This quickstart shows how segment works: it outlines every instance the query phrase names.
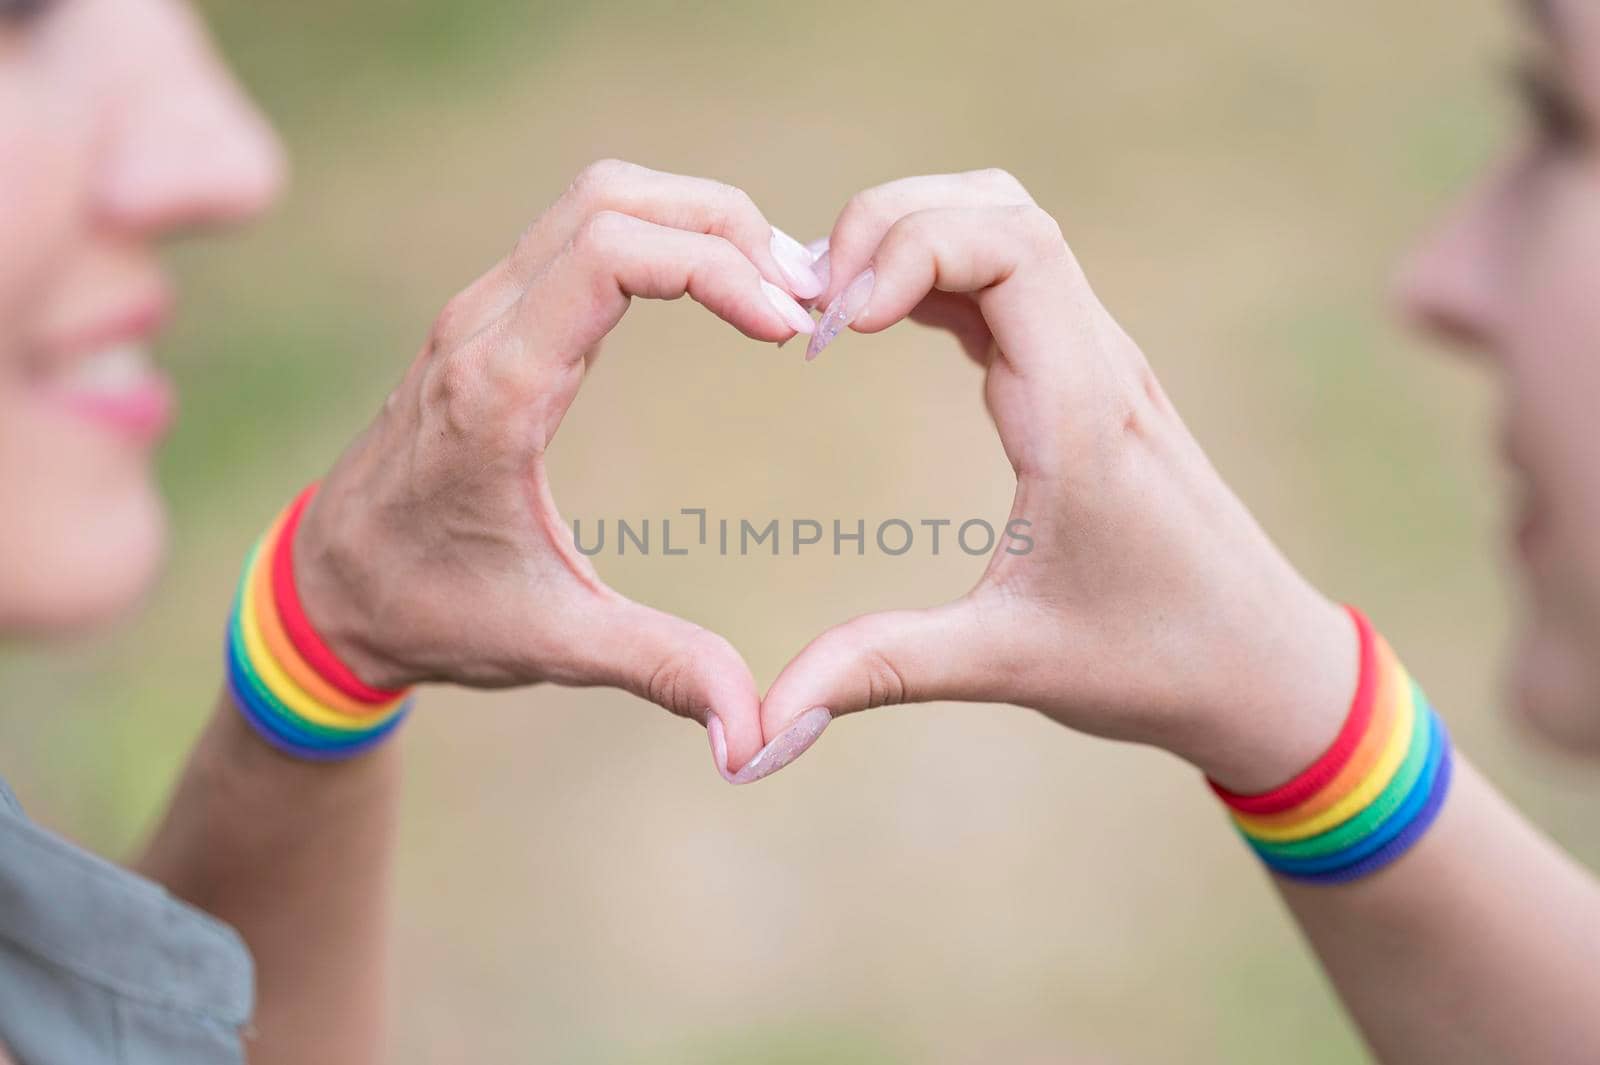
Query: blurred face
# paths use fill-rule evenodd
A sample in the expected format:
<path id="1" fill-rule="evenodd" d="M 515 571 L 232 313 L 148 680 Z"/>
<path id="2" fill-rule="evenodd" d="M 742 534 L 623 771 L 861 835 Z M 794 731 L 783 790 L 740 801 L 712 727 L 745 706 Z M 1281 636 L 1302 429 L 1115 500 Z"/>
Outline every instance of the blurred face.
<path id="1" fill-rule="evenodd" d="M 157 569 L 163 546 L 163 509 L 152 478 L 152 453 L 174 417 L 176 397 L 149 352 L 175 298 L 153 254 L 160 240 L 181 229 L 242 220 L 269 204 L 282 180 L 281 154 L 271 132 L 223 69 L 192 14 L 176 0 L 0 0 L 0 635 L 71 630 L 115 614 L 135 601 Z"/>
<path id="2" fill-rule="evenodd" d="M 1525 609 L 1512 673 L 1516 702 L 1541 732 L 1561 742 L 1600 751 L 1600 386 L 1600 8 L 1587 0 L 1545 0 L 1524 3 L 1530 12 L 1531 38 L 1520 80 L 1533 117 L 1529 134 L 1487 177 L 1427 246 L 1419 250 L 1404 278 L 1405 299 L 1418 318 L 1434 332 L 1485 357 L 1502 385 L 1505 454 L 1519 486 L 1511 537 L 1524 579 Z"/>

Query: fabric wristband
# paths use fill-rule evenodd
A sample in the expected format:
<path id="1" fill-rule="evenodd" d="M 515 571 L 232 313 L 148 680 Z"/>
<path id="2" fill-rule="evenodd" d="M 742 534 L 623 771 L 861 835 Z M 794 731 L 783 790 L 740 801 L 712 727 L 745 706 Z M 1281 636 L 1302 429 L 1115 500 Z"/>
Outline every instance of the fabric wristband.
<path id="1" fill-rule="evenodd" d="M 1359 680 L 1351 711 L 1333 744 L 1313 764 L 1292 780 L 1272 791 L 1258 795 L 1243 795 L 1229 791 L 1213 781 L 1209 783 L 1216 794 L 1231 808 L 1244 814 L 1269 814 L 1281 812 L 1296 806 L 1326 786 L 1351 758 L 1370 722 L 1377 672 L 1374 666 L 1375 651 L 1373 630 L 1365 617 L 1352 607 L 1346 607 L 1358 631 L 1360 660 Z"/>
<path id="2" fill-rule="evenodd" d="M 251 727 L 277 749 L 304 760 L 327 761 L 347 758 L 377 746 L 394 731 L 411 709 L 410 689 L 392 693 L 364 685 L 332 652 L 306 619 L 293 583 L 292 536 L 314 489 L 313 485 L 278 518 L 250 552 L 240 579 L 223 646 L 228 692 Z M 285 590 L 294 597 L 293 621 L 282 611 Z M 344 675 L 331 678 L 325 669 L 334 662 Z M 302 646 L 315 646 L 315 661 L 301 653 Z"/>
<path id="3" fill-rule="evenodd" d="M 285 629 L 298 653 L 313 670 L 342 692 L 359 702 L 371 704 L 383 704 L 398 700 L 404 692 L 373 688 L 361 681 L 327 646 L 311 625 L 304 612 L 294 578 L 294 539 L 300 520 L 319 486 L 313 483 L 291 505 L 286 515 L 271 558 L 272 581 L 276 607 Z"/>
<path id="4" fill-rule="evenodd" d="M 1277 875 L 1312 883 L 1336 884 L 1358 879 L 1383 868 L 1408 851 L 1433 823 L 1443 805 L 1453 773 L 1453 752 L 1448 729 L 1392 650 L 1358 610 L 1347 608 L 1356 626 L 1361 649 L 1361 672 L 1351 709 L 1335 743 L 1314 765 L 1284 786 L 1260 796 L 1237 795 L 1211 782 L 1213 789 L 1229 808 L 1233 824 L 1261 860 Z"/>

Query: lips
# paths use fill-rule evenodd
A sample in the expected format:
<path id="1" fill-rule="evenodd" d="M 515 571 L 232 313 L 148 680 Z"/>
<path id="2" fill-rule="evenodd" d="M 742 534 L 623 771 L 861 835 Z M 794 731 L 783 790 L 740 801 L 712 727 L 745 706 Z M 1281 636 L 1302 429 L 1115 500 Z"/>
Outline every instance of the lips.
<path id="1" fill-rule="evenodd" d="M 50 402 L 65 411 L 138 444 L 151 444 L 163 437 L 173 423 L 176 411 L 176 394 L 169 377 L 156 366 L 143 343 L 122 342 L 76 358 L 69 367 L 43 383 L 42 392 Z"/>

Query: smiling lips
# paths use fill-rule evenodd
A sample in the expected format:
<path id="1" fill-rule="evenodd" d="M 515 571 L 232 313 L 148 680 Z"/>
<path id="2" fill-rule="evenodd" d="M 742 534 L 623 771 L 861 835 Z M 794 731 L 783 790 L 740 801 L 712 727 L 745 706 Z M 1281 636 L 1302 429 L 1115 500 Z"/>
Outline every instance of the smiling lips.
<path id="1" fill-rule="evenodd" d="M 52 379 L 43 389 L 50 399 L 64 409 L 138 443 L 153 444 L 166 434 L 176 414 L 176 394 L 169 377 L 157 368 L 142 343 L 122 343 L 78 359 L 68 371 Z"/>
<path id="2" fill-rule="evenodd" d="M 176 393 L 170 378 L 155 364 L 150 351 L 150 342 L 168 318 L 172 302 L 169 290 L 159 284 L 141 299 L 124 304 L 125 311 L 103 317 L 92 326 L 58 338 L 43 348 L 51 363 L 39 383 L 41 393 L 52 405 L 137 445 L 148 446 L 160 440 L 172 426 L 177 408 Z"/>

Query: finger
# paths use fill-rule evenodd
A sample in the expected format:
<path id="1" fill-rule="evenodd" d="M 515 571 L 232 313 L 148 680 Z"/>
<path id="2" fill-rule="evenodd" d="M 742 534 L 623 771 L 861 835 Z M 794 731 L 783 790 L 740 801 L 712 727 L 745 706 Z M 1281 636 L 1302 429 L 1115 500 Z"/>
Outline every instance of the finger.
<path id="1" fill-rule="evenodd" d="M 911 177 L 876 186 L 854 195 L 842 210 L 827 241 L 828 284 L 816 304 L 826 307 L 871 261 L 880 242 L 896 222 L 910 213 L 941 207 L 963 207 L 1033 205 L 1033 199 L 1017 179 L 1001 169 L 988 169 L 969 172 Z"/>
<path id="2" fill-rule="evenodd" d="M 988 326 L 978 306 L 966 294 L 948 293 L 934 291 L 907 316 L 917 323 L 948 332 L 955 336 L 967 356 L 980 366 L 986 366 L 989 362 L 992 339 Z"/>
<path id="3" fill-rule="evenodd" d="M 870 266 L 854 278 L 831 304 L 814 332 L 807 354 L 813 357 L 846 327 L 865 333 L 878 332 L 911 315 L 934 291 L 973 295 L 989 330 L 1002 349 L 1025 369 L 1031 360 L 1051 357 L 1103 315 L 1052 217 L 1034 205 L 973 208 L 939 208 L 914 212 L 897 220 L 875 250 Z"/>
<path id="4" fill-rule="evenodd" d="M 580 620 L 586 666 L 581 667 L 583 682 L 622 688 L 651 701 L 680 716 L 691 718 L 706 726 L 717 770 L 729 781 L 762 747 L 759 698 L 753 677 L 744 660 L 727 640 L 689 621 L 634 602 L 607 590 L 606 598 Z"/>
<path id="5" fill-rule="evenodd" d="M 1007 632 L 1010 626 L 1001 614 L 981 608 L 977 599 L 971 596 L 939 607 L 864 615 L 819 635 L 786 666 L 769 689 L 760 706 L 763 732 L 779 756 L 757 755 L 741 775 L 768 775 L 799 756 L 819 731 L 814 712 L 824 709 L 828 719 L 881 706 L 938 700 L 1007 701 L 1016 667 Z M 798 730 L 804 743 L 784 740 L 789 730 Z"/>
<path id="6" fill-rule="evenodd" d="M 741 251 L 769 281 L 802 300 L 820 295 L 822 284 L 811 267 L 812 256 L 793 238 L 772 226 L 748 194 L 735 186 L 710 179 L 661 172 L 617 160 L 603 160 L 586 167 L 563 196 L 525 232 L 511 258 L 515 272 L 526 283 L 539 274 L 577 234 L 589 218 L 607 211 L 625 214 L 662 226 L 721 237 Z"/>
<path id="7" fill-rule="evenodd" d="M 622 214 L 606 212 L 591 217 L 544 273 L 532 283 L 506 321 L 485 341 L 456 353 L 460 393 L 473 404 L 525 405 L 531 396 L 562 410 L 575 388 L 569 372 L 616 326 L 634 297 L 674 299 L 686 294 L 748 336 L 764 341 L 783 341 L 812 328 L 811 318 L 788 296 L 766 281 L 742 252 L 721 238 L 664 227 Z"/>

